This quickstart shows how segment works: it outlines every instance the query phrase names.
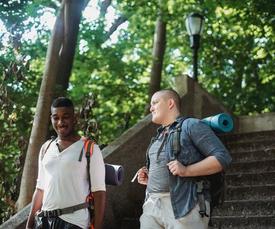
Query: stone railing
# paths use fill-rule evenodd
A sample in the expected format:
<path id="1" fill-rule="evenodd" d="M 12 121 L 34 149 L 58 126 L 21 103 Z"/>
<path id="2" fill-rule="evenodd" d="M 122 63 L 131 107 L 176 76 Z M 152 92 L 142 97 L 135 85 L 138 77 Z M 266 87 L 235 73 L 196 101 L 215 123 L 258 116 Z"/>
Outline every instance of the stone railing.
<path id="1" fill-rule="evenodd" d="M 19 212 L 13 216 L 7 221 L 1 225 L 0 224 L 0 229 L 24 229 L 25 227 L 26 222 L 28 215 L 30 211 L 30 204 L 29 204 L 21 210 Z"/>
<path id="2" fill-rule="evenodd" d="M 275 130 L 275 113 L 265 113 L 263 114 L 256 115 L 250 116 L 238 116 L 238 118 L 235 126 L 235 132 L 238 133 L 248 133 L 253 132 L 266 131 Z"/>

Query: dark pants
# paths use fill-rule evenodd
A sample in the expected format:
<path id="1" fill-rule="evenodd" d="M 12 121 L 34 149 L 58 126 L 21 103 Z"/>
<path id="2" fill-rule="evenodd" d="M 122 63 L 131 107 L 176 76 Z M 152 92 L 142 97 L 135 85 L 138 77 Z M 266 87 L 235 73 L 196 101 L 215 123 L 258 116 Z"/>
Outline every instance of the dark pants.
<path id="1" fill-rule="evenodd" d="M 67 222 L 58 217 L 50 218 L 45 217 L 41 219 L 43 223 L 42 229 L 81 229 L 81 228 L 73 224 Z"/>

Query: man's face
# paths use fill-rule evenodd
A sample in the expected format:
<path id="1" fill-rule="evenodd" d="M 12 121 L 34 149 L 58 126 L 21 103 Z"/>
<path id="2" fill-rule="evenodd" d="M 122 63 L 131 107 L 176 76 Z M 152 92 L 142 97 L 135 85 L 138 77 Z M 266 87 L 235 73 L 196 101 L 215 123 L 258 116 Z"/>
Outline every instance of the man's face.
<path id="1" fill-rule="evenodd" d="M 152 122 L 156 123 L 157 124 L 165 124 L 166 119 L 168 114 L 169 108 L 168 100 L 165 98 L 164 94 L 160 92 L 156 92 L 152 97 L 151 100 L 151 104 L 150 111 L 152 114 Z"/>
<path id="2" fill-rule="evenodd" d="M 73 108 L 67 107 L 58 107 L 56 108 L 51 108 L 51 119 L 52 125 L 58 136 L 62 138 L 67 137 L 73 134 L 74 130 L 74 127 L 76 123 L 76 119 L 74 113 Z"/>

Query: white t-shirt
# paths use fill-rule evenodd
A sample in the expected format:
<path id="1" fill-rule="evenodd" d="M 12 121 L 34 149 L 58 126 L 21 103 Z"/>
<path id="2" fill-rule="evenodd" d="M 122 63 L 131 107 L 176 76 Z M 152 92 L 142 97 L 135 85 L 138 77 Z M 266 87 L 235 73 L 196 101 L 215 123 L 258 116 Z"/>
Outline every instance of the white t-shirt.
<path id="1" fill-rule="evenodd" d="M 84 203 L 89 191 L 87 168 L 87 162 L 84 151 L 82 159 L 79 163 L 79 156 L 84 143 L 82 139 L 71 145 L 60 153 L 55 142 L 51 143 L 41 162 L 41 154 L 42 150 L 40 151 L 39 162 L 39 169 L 37 183 L 37 188 L 44 190 L 42 210 L 49 210 L 60 209 L 83 203 Z M 105 180 L 105 168 L 102 155 L 98 145 L 95 144 L 92 157 L 90 159 L 90 166 L 91 186 L 92 192 L 101 191 L 106 191 Z M 88 210 L 87 208 L 81 209 L 70 214 L 65 214 L 58 216 L 67 222 L 77 225 L 82 228 L 87 228 L 89 224 L 89 215 Z M 47 143 L 45 143 L 43 149 Z"/>

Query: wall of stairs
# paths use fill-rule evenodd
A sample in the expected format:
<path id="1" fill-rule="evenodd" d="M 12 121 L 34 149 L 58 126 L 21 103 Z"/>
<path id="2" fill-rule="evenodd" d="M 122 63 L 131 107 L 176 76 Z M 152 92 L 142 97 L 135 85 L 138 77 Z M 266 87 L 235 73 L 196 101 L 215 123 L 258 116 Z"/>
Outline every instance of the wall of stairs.
<path id="1" fill-rule="evenodd" d="M 275 131 L 268 131 L 264 132 L 260 132 L 243 134 L 232 134 L 223 136 L 222 139 L 231 153 L 233 160 L 231 167 L 226 172 L 226 178 L 227 186 L 225 200 L 223 206 L 213 210 L 212 219 L 214 224 L 213 228 L 228 229 L 238 228 L 239 229 L 268 229 L 275 228 Z"/>

